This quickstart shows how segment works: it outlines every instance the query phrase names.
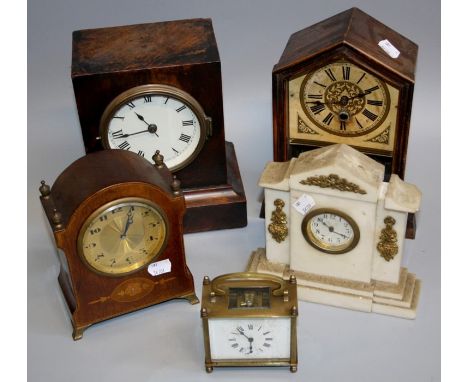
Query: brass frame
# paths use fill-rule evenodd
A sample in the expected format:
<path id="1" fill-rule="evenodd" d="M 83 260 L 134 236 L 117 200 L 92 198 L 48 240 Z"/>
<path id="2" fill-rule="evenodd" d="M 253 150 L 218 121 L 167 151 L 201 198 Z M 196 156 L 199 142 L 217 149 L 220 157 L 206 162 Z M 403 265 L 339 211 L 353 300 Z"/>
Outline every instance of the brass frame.
<path id="1" fill-rule="evenodd" d="M 168 169 L 173 172 L 182 169 L 191 163 L 198 155 L 202 149 L 206 140 L 212 135 L 212 127 L 211 118 L 206 115 L 202 107 L 195 98 L 188 93 L 182 90 L 172 86 L 159 84 L 146 84 L 128 89 L 116 97 L 106 108 L 100 120 L 99 132 L 102 143 L 105 149 L 112 149 L 109 144 L 108 139 L 108 134 L 109 124 L 116 111 L 124 104 L 135 99 L 140 98 L 145 95 L 154 94 L 169 96 L 178 100 L 190 107 L 198 119 L 200 127 L 200 139 L 194 151 L 186 160 L 179 164 Z"/>
<path id="2" fill-rule="evenodd" d="M 325 65 L 307 74 L 301 84 L 299 93 L 300 103 L 304 113 L 312 123 L 320 129 L 325 131 L 331 134 L 342 137 L 353 137 L 366 135 L 377 129 L 384 122 L 385 122 L 391 107 L 390 102 L 391 100 L 389 91 L 386 83 L 378 78 L 373 74 L 352 62 L 345 60 L 338 60 L 331 63 Z M 335 130 L 329 129 L 316 123 L 316 121 L 310 116 L 309 111 L 304 103 L 304 99 L 303 95 L 305 86 L 308 81 L 316 72 L 324 70 L 326 68 L 338 64 L 347 64 L 355 66 L 364 71 L 375 79 L 376 82 L 380 84 L 384 94 L 387 100 L 387 107 L 380 120 L 375 126 L 371 128 L 359 133 L 359 132 L 351 134 L 343 134 Z"/>
<path id="3" fill-rule="evenodd" d="M 205 352 L 205 366 L 207 372 L 212 372 L 214 367 L 253 366 L 289 366 L 292 373 L 297 371 L 298 358 L 297 353 L 297 319 L 298 313 L 297 304 L 297 288 L 295 276 L 291 276 L 288 281 L 273 275 L 257 273 L 242 272 L 223 275 L 217 277 L 211 281 L 206 275 L 203 281 L 201 316 L 203 325 Z M 208 320 L 212 319 L 229 318 L 279 318 L 288 316 L 291 320 L 290 347 L 290 358 L 283 358 L 212 360 L 211 354 Z M 248 309 L 228 309 L 229 288 L 248 287 L 264 287 L 271 286 L 270 308 Z"/>
<path id="4" fill-rule="evenodd" d="M 344 254 L 350 251 L 356 247 L 360 239 L 360 233 L 359 228 L 355 220 L 345 213 L 341 211 L 335 209 L 329 208 L 321 208 L 313 210 L 304 216 L 301 226 L 302 233 L 306 241 L 312 246 L 322 252 L 334 255 Z M 313 217 L 325 213 L 329 213 L 337 215 L 345 219 L 351 226 L 353 230 L 354 234 L 353 240 L 347 245 L 335 246 L 324 244 L 320 241 L 316 239 L 314 235 L 310 232 L 309 227 L 309 222 Z M 332 249 L 335 247 L 336 249 Z"/>
<path id="5" fill-rule="evenodd" d="M 141 268 L 154 261 L 166 249 L 168 238 L 170 235 L 170 229 L 167 216 L 162 208 L 156 204 L 146 199 L 137 197 L 127 197 L 114 200 L 103 205 L 89 215 L 81 226 L 77 241 L 76 240 L 78 254 L 86 267 L 95 273 L 109 277 L 121 277 L 140 271 Z M 112 207 L 116 208 L 122 205 L 127 205 L 133 202 L 144 204 L 149 206 L 156 210 L 160 214 L 165 225 L 165 238 L 159 250 L 154 255 L 150 257 L 138 267 L 128 272 L 113 274 L 100 271 L 90 265 L 83 252 L 82 240 L 85 232 L 88 228 L 90 223 L 101 214 Z"/>

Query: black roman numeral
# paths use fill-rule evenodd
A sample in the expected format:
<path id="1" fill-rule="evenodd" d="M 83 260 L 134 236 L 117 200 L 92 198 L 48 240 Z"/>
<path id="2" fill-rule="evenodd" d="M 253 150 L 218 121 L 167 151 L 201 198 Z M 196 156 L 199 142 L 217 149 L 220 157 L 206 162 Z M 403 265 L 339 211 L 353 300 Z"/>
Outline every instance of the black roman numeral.
<path id="1" fill-rule="evenodd" d="M 312 99 L 321 99 L 322 97 L 322 95 L 320 94 L 309 94 L 308 93 L 307 98 Z"/>
<path id="2" fill-rule="evenodd" d="M 133 102 L 129 102 L 128 104 L 127 102 L 127 106 L 132 109 L 135 108 L 135 104 L 134 106 Z"/>
<path id="3" fill-rule="evenodd" d="M 178 153 L 180 152 L 175 149 L 171 147 L 171 148 L 175 153 L 180 154 Z"/>
<path id="4" fill-rule="evenodd" d="M 144 157 L 145 155 L 143 151 L 139 150 L 137 154 L 140 156 Z"/>
<path id="5" fill-rule="evenodd" d="M 253 330 L 253 325 L 252 324 L 248 324 L 248 328 L 249 330 Z"/>
<path id="6" fill-rule="evenodd" d="M 121 149 L 126 150 L 124 149 L 129 150 L 130 148 L 130 144 L 126 141 L 123 142 L 119 145 L 117 146 Z"/>
<path id="7" fill-rule="evenodd" d="M 369 119 L 373 121 L 375 121 L 377 119 L 377 115 L 376 115 L 368 110 L 369 109 L 366 109 L 361 113 Z"/>
<path id="8" fill-rule="evenodd" d="M 350 79 L 350 72 L 351 68 L 349 67 L 343 66 L 342 69 L 343 79 L 347 81 Z"/>
<path id="9" fill-rule="evenodd" d="M 321 112 L 325 109 L 325 104 L 321 103 L 318 103 L 314 106 L 310 106 L 311 111 L 315 114 L 317 114 Z"/>
<path id="10" fill-rule="evenodd" d="M 314 83 L 324 88 L 326 88 L 326 86 L 322 84 L 317 82 L 318 81 L 314 81 Z"/>
<path id="11" fill-rule="evenodd" d="M 168 104 L 167 103 L 169 99 L 169 97 L 167 97 L 164 103 L 164 104 Z"/>
<path id="12" fill-rule="evenodd" d="M 144 96 L 144 103 L 147 103 L 152 102 L 152 96 L 150 95 L 146 95 L 148 96 Z"/>
<path id="13" fill-rule="evenodd" d="M 331 80 L 332 81 L 336 81 L 336 79 L 331 69 L 332 68 L 329 68 L 325 70 L 325 72 Z"/>
<path id="14" fill-rule="evenodd" d="M 194 120 L 189 120 L 187 121 L 182 121 L 182 125 L 185 126 L 190 126 L 194 124 Z"/>
<path id="15" fill-rule="evenodd" d="M 187 143 L 190 141 L 191 137 L 191 136 L 185 134 L 181 134 L 181 137 L 180 135 L 179 140 L 183 141 Z"/>
<path id="16" fill-rule="evenodd" d="M 180 112 L 186 108 L 186 107 L 187 106 L 183 105 L 177 109 L 175 110 L 178 112 Z"/>
<path id="17" fill-rule="evenodd" d="M 377 86 L 373 86 L 375 87 L 370 88 L 366 90 L 365 89 L 365 94 L 369 94 L 378 89 L 380 88 Z"/>
<path id="18" fill-rule="evenodd" d="M 119 131 L 112 132 L 112 137 L 114 138 L 118 138 L 122 136 L 123 136 L 123 134 L 122 130 L 117 130 Z"/>
<path id="19" fill-rule="evenodd" d="M 367 104 L 377 106 L 381 106 L 383 105 L 383 101 L 375 100 L 367 100 Z"/>
<path id="20" fill-rule="evenodd" d="M 334 117 L 332 113 L 330 112 L 323 120 L 322 122 L 328 124 L 326 125 L 330 125 L 330 124 Z"/>
<path id="21" fill-rule="evenodd" d="M 342 121 L 340 121 L 340 130 L 345 131 L 346 131 L 346 122 Z"/>
<path id="22" fill-rule="evenodd" d="M 357 118 L 355 119 L 357 124 L 358 124 L 361 129 L 363 128 L 363 126 L 359 121 Z"/>
<path id="23" fill-rule="evenodd" d="M 112 118 L 124 120 L 125 117 L 119 116 L 113 116 Z"/>
<path id="24" fill-rule="evenodd" d="M 360 84 L 358 83 L 362 81 L 361 80 L 365 77 L 366 73 L 363 73 L 359 79 L 356 83 L 356 84 Z"/>

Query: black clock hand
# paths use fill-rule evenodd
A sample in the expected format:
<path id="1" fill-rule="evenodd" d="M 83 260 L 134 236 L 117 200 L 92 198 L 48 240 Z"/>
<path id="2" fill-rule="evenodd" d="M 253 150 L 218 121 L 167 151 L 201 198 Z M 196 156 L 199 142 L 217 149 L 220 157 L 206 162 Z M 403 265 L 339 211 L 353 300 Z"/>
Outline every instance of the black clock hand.
<path id="1" fill-rule="evenodd" d="M 122 138 L 126 138 L 133 135 L 144 133 L 150 131 L 147 129 L 145 130 L 144 130 L 137 132 L 129 134 L 125 134 L 121 135 L 115 137 L 115 139 Z"/>
<path id="2" fill-rule="evenodd" d="M 125 238 L 129 227 L 133 222 L 133 207 L 130 207 L 129 211 L 127 214 L 127 219 L 124 231 L 121 235 L 120 237 L 121 239 Z"/>
<path id="3" fill-rule="evenodd" d="M 150 124 L 146 122 L 143 116 L 138 114 L 138 113 L 135 112 L 136 116 L 137 114 L 138 119 L 142 121 L 148 126 L 150 126 Z"/>
<path id="4" fill-rule="evenodd" d="M 332 232 L 345 238 L 345 239 L 349 239 L 349 237 L 341 233 L 337 232 L 333 230 Z"/>
<path id="5" fill-rule="evenodd" d="M 238 329 L 237 329 L 239 333 L 247 338 L 249 342 L 250 350 L 249 354 L 253 352 L 252 345 L 252 343 L 254 339 L 252 337 L 248 337 L 244 332 Z"/>
<path id="6" fill-rule="evenodd" d="M 139 120 L 143 121 L 148 127 L 147 131 L 151 132 L 149 133 L 154 133 L 158 138 L 159 136 L 157 133 L 157 125 L 155 124 L 150 124 L 147 122 L 146 121 L 143 116 L 135 112 L 135 113 Z"/>

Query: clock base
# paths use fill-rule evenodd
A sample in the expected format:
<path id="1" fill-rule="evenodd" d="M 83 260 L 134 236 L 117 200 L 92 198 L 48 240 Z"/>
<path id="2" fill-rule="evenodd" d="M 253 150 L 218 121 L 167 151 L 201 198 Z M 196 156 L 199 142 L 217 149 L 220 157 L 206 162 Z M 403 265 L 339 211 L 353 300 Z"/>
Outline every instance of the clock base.
<path id="1" fill-rule="evenodd" d="M 234 147 L 233 143 L 225 141 L 226 147 L 227 177 L 227 184 L 209 186 L 204 188 L 188 189 L 183 190 L 186 202 L 187 209 L 184 218 L 184 233 L 191 233 L 214 230 L 237 228 L 243 227 L 247 225 L 247 216 L 246 199 L 242 181 L 240 174 Z"/>
<path id="2" fill-rule="evenodd" d="M 400 268 L 400 275 L 398 284 L 381 282 L 373 280 L 369 283 L 358 282 L 330 277 L 323 276 L 292 270 L 285 264 L 270 262 L 266 257 L 265 248 L 260 248 L 252 253 L 246 269 L 247 272 L 255 272 L 271 274 L 287 279 L 292 275 L 296 275 L 299 300 L 317 303 L 366 312 L 371 312 L 409 319 L 415 319 L 421 287 L 421 281 L 413 274 L 408 272 L 406 268 Z"/>

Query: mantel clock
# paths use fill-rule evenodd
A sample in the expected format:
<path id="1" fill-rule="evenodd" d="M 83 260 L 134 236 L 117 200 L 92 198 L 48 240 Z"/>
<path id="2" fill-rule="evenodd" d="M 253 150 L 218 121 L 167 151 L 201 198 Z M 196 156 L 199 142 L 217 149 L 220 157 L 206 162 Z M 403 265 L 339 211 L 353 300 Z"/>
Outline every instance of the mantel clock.
<path id="1" fill-rule="evenodd" d="M 292 373 L 297 371 L 297 341 L 296 324 L 298 313 L 296 283 L 295 275 L 285 281 L 278 276 L 256 273 L 235 273 L 219 276 L 212 280 L 205 276 L 203 283 L 203 292 L 201 314 L 203 325 L 205 348 L 205 364 L 207 372 L 212 372 L 214 367 L 231 366 L 289 366 Z"/>
<path id="2" fill-rule="evenodd" d="M 185 262 L 182 222 L 185 209 L 185 203 L 178 179 L 174 178 L 164 164 L 160 154 L 155 154 L 155 166 L 137 154 L 124 150 L 106 150 L 87 155 L 76 161 L 66 168 L 50 188 L 43 180 L 40 189 L 42 205 L 52 228 L 59 255 L 60 265 L 59 283 L 69 309 L 73 326 L 73 339 L 81 339 L 84 330 L 93 324 L 174 298 L 184 298 L 193 304 L 198 302 L 194 289 L 193 278 Z"/>
<path id="3" fill-rule="evenodd" d="M 159 150 L 168 168 L 180 178 L 187 205 L 187 212 L 184 218 L 185 233 L 217 229 L 241 227 L 247 224 L 245 195 L 238 167 L 233 144 L 224 140 L 223 102 L 221 78 L 221 64 L 211 20 L 207 19 L 191 19 L 174 21 L 75 31 L 73 35 L 72 79 L 86 153 L 107 149 L 119 149 L 131 151 L 149 160 L 155 151 Z"/>

